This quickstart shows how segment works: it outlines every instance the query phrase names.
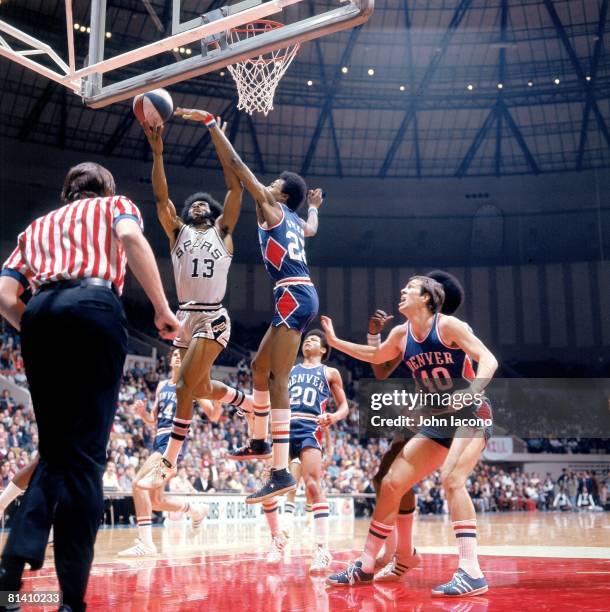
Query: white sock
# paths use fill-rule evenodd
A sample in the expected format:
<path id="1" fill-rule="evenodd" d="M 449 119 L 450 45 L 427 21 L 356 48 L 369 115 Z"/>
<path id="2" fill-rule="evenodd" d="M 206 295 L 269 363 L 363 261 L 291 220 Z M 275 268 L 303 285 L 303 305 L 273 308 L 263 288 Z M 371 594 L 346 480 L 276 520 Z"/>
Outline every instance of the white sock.
<path id="1" fill-rule="evenodd" d="M 481 578 L 483 575 L 478 562 L 477 549 L 477 539 L 476 518 L 471 520 L 453 521 L 452 524 L 458 545 L 459 561 L 459 567 L 464 570 L 467 574 L 473 578 Z"/>
<path id="2" fill-rule="evenodd" d="M 166 450 L 163 456 L 168 461 L 175 467 L 179 455 L 184 441 L 190 428 L 191 420 L 180 419 L 175 416 L 172 423 L 172 429 Z"/>
<path id="3" fill-rule="evenodd" d="M 285 501 L 284 508 L 284 516 L 283 514 L 284 524 L 286 529 L 291 529 L 294 523 L 295 511 L 296 507 L 295 502 Z"/>
<path id="4" fill-rule="evenodd" d="M 245 412 L 252 412 L 253 408 L 252 400 L 252 396 L 237 388 L 226 385 L 226 393 L 220 400 L 222 403 L 229 404 Z"/>
<path id="5" fill-rule="evenodd" d="M 152 523 L 151 516 L 137 516 L 138 536 L 141 541 L 146 545 L 153 548 L 154 544 L 152 538 Z"/>
<path id="6" fill-rule="evenodd" d="M 289 458 L 290 420 L 291 410 L 289 409 L 283 410 L 271 409 L 271 422 L 273 446 L 272 451 L 273 451 L 272 468 L 278 470 L 284 469 L 288 468 Z"/>
<path id="7" fill-rule="evenodd" d="M 24 493 L 24 490 L 20 488 L 12 482 L 9 482 L 7 486 L 4 491 L 0 495 L 0 512 L 4 512 L 5 509 L 18 497 Z"/>
<path id="8" fill-rule="evenodd" d="M 261 391 L 254 389 L 253 392 L 254 425 L 253 430 L 253 439 L 266 440 L 268 432 L 269 424 L 270 396 L 269 391 Z"/>
<path id="9" fill-rule="evenodd" d="M 328 546 L 329 524 L 329 504 L 326 502 L 319 502 L 312 505 L 314 520 L 314 531 L 315 541 L 317 545 Z"/>
<path id="10" fill-rule="evenodd" d="M 406 559 L 412 556 L 414 547 L 413 546 L 413 526 L 415 513 L 414 509 L 409 512 L 399 511 L 396 521 L 394 531 L 397 537 L 394 543 L 396 554 L 399 559 Z M 390 538 L 386 542 L 386 546 L 388 546 L 388 542 Z"/>

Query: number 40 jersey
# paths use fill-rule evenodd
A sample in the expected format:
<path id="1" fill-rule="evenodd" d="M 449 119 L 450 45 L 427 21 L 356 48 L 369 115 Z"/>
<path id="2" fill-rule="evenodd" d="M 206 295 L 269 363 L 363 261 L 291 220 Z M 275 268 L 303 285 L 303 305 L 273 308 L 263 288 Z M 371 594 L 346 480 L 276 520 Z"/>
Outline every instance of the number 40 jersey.
<path id="1" fill-rule="evenodd" d="M 228 272 L 232 261 L 232 256 L 227 250 L 217 228 L 213 226 L 203 230 L 196 229 L 190 225 L 184 224 L 180 230 L 171 254 L 178 299 L 180 303 L 194 302 L 203 305 L 216 305 L 221 303 L 226 292 Z"/>

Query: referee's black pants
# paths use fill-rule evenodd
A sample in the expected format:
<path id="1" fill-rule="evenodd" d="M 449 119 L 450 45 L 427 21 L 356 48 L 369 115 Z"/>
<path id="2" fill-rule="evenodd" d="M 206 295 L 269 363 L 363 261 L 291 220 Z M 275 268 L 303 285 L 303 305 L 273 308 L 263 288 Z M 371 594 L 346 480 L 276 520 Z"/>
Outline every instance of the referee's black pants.
<path id="1" fill-rule="evenodd" d="M 1 590 L 17 590 L 24 561 L 36 570 L 42 566 L 51 525 L 54 529 L 54 554 L 57 573 L 64 600 L 74 611 L 85 610 L 84 598 L 93 557 L 95 537 L 103 515 L 102 477 L 106 461 L 106 449 L 113 421 L 127 346 L 126 320 L 120 300 L 109 288 L 87 286 L 65 287 L 55 283 L 51 288 L 42 290 L 31 299 L 22 318 L 22 351 L 38 426 L 40 460 L 14 520 L 2 557 L 3 576 L 0 580 Z"/>

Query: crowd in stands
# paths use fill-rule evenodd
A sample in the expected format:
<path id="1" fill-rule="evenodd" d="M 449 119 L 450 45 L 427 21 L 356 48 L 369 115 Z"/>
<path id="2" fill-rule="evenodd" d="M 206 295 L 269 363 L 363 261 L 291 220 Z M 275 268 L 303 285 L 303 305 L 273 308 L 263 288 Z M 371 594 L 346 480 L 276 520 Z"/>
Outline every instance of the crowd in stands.
<path id="1" fill-rule="evenodd" d="M 468 488 L 478 511 L 577 509 L 603 507 L 609 503 L 610 474 L 565 472 L 556 482 L 548 475 L 521 473 L 518 468 L 508 471 L 480 462 L 468 481 Z M 177 475 L 169 485 L 173 492 L 249 492 L 261 485 L 265 466 L 262 462 L 234 462 L 227 458 L 229 448 L 246 443 L 246 421 L 227 406 L 217 423 L 210 423 L 203 414 L 194 420 Z M 136 472 L 149 455 L 155 429 L 146 426 L 134 412 L 133 403 L 140 398 L 152 408 L 157 383 L 167 376 L 168 363 L 162 356 L 153 369 L 136 362 L 124 375 L 108 451 L 108 463 L 104 478 L 104 487 L 108 490 L 129 491 Z M 368 375 L 361 365 L 348 369 L 343 358 L 334 364 L 341 366 L 351 409 L 348 418 L 332 428 L 332 449 L 326 449 L 325 489 L 331 493 L 373 493 L 371 480 L 388 445 L 387 440 L 373 440 L 363 443 L 358 440 L 358 410 L 354 399 L 359 375 Z M 33 410 L 16 403 L 7 390 L 0 393 L 0 487 L 4 488 L 13 476 L 36 456 L 38 442 Z M 20 385 L 26 385 L 18 336 L 5 332 L 0 335 L 0 373 Z M 442 513 L 448 511 L 438 471 L 418 485 L 418 505 L 421 513 Z M 242 359 L 224 382 L 248 390 L 251 382 L 249 364 Z M 362 516 L 371 513 L 373 500 L 361 498 L 356 500 L 357 513 Z M 69 382 L 49 391 L 58 394 L 69 393 Z"/>

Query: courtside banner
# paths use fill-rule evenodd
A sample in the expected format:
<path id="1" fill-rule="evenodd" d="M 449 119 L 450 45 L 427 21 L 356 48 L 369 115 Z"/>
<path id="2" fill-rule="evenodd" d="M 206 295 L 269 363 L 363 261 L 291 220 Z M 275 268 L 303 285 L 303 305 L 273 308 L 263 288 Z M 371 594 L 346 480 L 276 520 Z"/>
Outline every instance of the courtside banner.
<path id="1" fill-rule="evenodd" d="M 266 524 L 262 504 L 246 504 L 246 495 L 226 496 L 212 494 L 197 496 L 197 502 L 207 504 L 209 508 L 209 513 L 204 524 L 219 523 L 254 523 Z M 352 497 L 337 497 L 330 495 L 327 500 L 329 505 L 329 519 L 334 529 L 341 525 L 351 524 L 354 518 L 354 502 Z M 295 519 L 305 521 L 306 515 L 305 506 L 306 502 L 304 497 L 297 496 L 295 512 Z M 193 497 L 186 496 L 182 497 L 172 495 L 172 499 L 193 502 Z M 284 507 L 284 498 L 279 498 L 279 513 L 283 515 Z M 183 514 L 179 514 L 175 517 L 182 521 Z M 170 520 L 173 518 L 170 513 Z"/>
<path id="2" fill-rule="evenodd" d="M 393 379 L 387 380 L 361 379 L 359 387 L 359 434 L 362 439 L 403 435 L 409 437 L 421 431 L 429 437 L 441 438 L 487 436 L 529 438 L 610 438 L 610 378 L 564 378 L 560 379 L 524 378 L 496 379 L 489 381 L 478 381 L 472 388 L 462 379 L 453 380 L 440 376 L 430 376 L 417 387 L 412 379 Z"/>

